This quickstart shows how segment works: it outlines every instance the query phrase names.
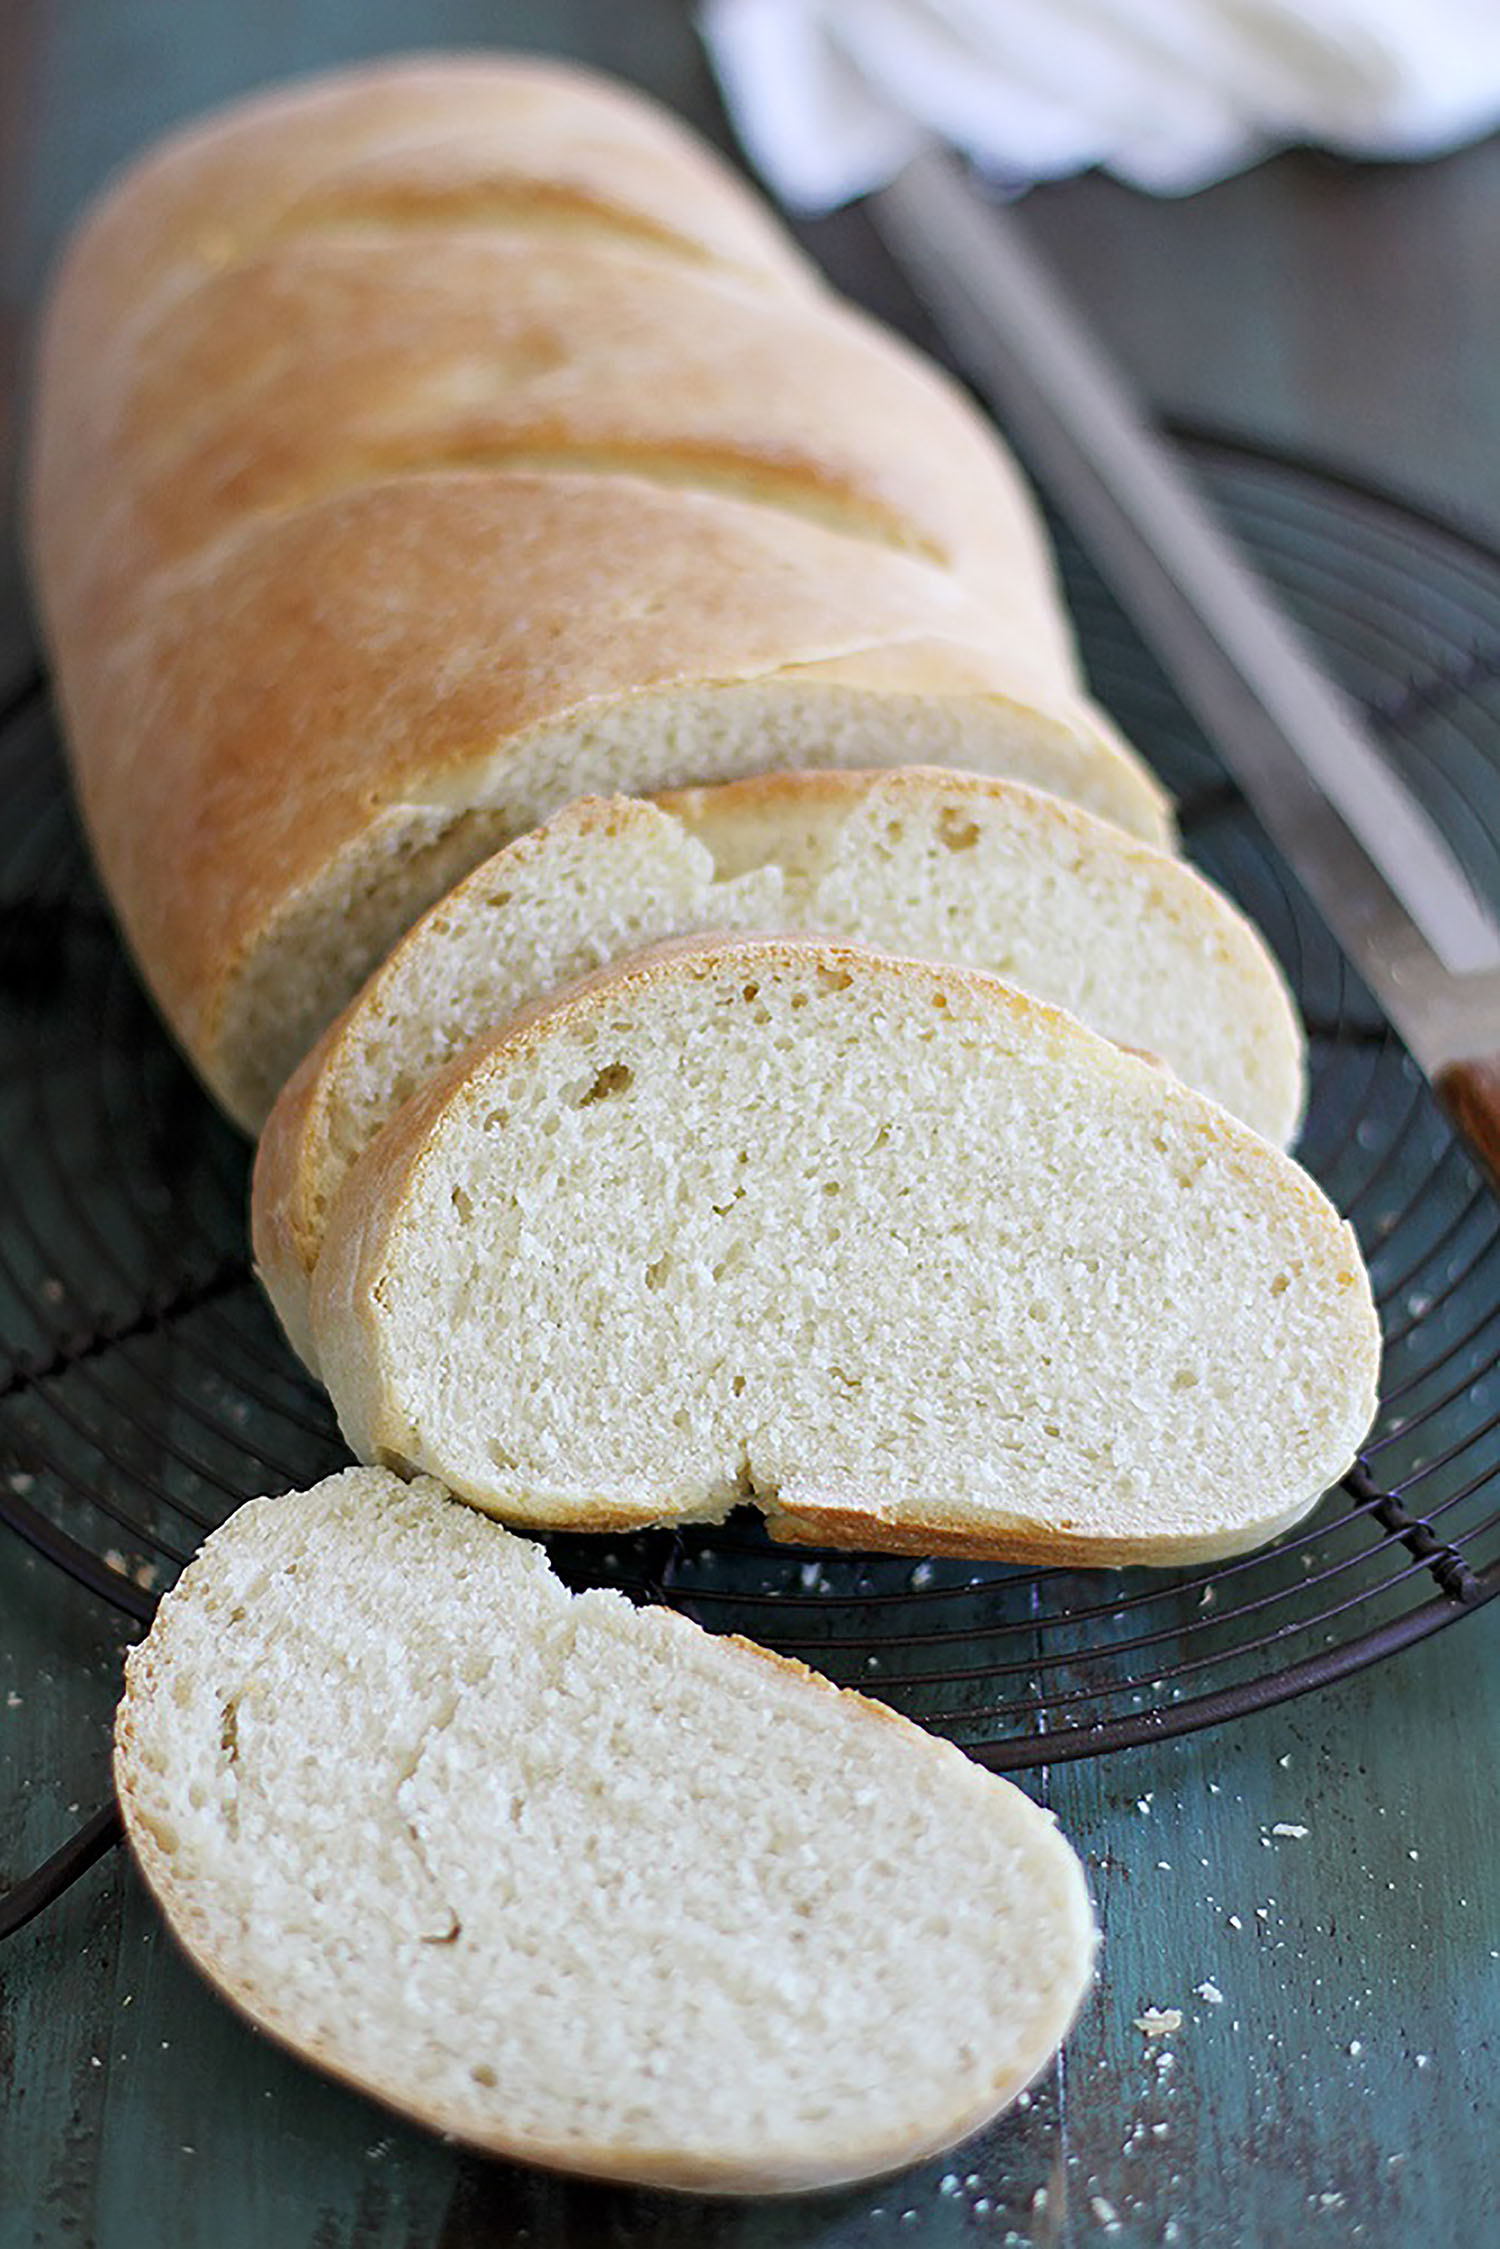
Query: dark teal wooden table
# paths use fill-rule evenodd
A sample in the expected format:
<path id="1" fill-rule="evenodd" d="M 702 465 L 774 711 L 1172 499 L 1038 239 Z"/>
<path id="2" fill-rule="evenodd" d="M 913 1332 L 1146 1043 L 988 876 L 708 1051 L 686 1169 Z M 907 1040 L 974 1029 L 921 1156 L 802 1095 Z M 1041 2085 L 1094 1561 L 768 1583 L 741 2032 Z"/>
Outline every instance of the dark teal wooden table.
<path id="1" fill-rule="evenodd" d="M 338 2249 L 338 2245 L 632 2244 L 1078 2243 L 1477 2249 L 1500 2237 L 1500 2132 L 1495 2043 L 1500 2020 L 1500 1914 L 1495 1877 L 1500 1651 L 1493 1610 L 1323 1693 L 1204 1734 L 1028 1776 L 1086 1856 L 1105 1934 L 1100 1983 L 1061 2061 L 1024 2106 L 961 2154 L 872 2191 L 783 2205 L 727 2206 L 573 2185 L 467 2158 L 320 2080 L 248 2033 L 180 1962 L 128 1865 L 114 1856 L 0 1954 L 0 2249 L 79 2242 L 123 2249 Z M 1500 146 L 1415 172 L 1377 172 L 1293 156 L 1182 205 L 1153 205 L 1097 179 L 1036 195 L 1027 214 L 1156 404 L 1322 453 L 1460 511 L 1500 538 Z M 4 196 L 0 441 L 11 447 L 22 338 L 46 261 L 76 204 L 113 163 L 180 115 L 268 78 L 355 55 L 426 43 L 511 44 L 580 53 L 639 79 L 724 138 L 705 71 L 680 6 L 579 1 L 228 5 L 12 3 L 0 71 L 0 191 Z M 122 1643 L 119 1622 L 0 1532 L 0 1884 L 36 1863 L 103 1794 Z M 0 584 L 0 685 L 29 661 L 14 554 Z M 837 223 L 811 233 L 837 266 L 851 251 Z M 1170 2036 L 1140 2029 L 1151 2008 L 1182 2013 Z"/>

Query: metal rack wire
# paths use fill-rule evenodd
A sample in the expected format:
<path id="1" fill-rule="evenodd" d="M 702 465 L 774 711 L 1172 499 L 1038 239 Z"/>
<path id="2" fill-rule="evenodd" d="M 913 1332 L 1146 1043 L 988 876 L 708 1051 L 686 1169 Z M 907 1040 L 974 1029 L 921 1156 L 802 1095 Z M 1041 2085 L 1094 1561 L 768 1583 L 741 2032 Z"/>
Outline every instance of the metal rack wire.
<path id="1" fill-rule="evenodd" d="M 1196 1728 L 1310 1690 L 1444 1626 L 1500 1593 L 1500 1210 L 1389 1028 L 1086 561 L 1059 532 L 1069 591 L 1095 688 L 1178 793 L 1186 848 L 1259 921 L 1284 964 L 1312 1031 L 1313 1089 L 1302 1155 L 1360 1231 L 1387 1331 L 1384 1406 L 1360 1464 L 1305 1525 L 1266 1552 L 1210 1567 L 1145 1576 L 778 1550 L 749 1516 L 712 1530 L 549 1542 L 570 1583 L 609 1583 L 680 1607 L 713 1629 L 743 1631 L 890 1701 L 1001 1770 L 1084 1756 Z M 9 807 L 0 854 L 0 1520 L 88 1590 L 140 1622 L 204 1535 L 246 1497 L 314 1480 L 346 1458 L 326 1403 L 283 1344 L 249 1274 L 243 1224 L 249 1152 L 193 1085 L 141 995 L 93 881 L 62 773 L 40 676 L 0 706 L 0 799 Z M 1500 553 L 1368 487 L 1199 432 L 1185 441 L 1214 496 L 1441 819 L 1478 883 L 1500 896 Z M 106 1809 L 0 1907 L 0 1933 L 29 1917 L 110 1843 Z"/>

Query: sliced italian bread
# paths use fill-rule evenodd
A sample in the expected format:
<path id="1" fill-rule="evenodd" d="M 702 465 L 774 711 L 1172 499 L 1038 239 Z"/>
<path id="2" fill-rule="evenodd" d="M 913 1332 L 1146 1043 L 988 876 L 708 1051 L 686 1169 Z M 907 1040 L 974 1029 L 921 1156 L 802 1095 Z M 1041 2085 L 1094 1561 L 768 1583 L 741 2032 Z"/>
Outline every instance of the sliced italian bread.
<path id="1" fill-rule="evenodd" d="M 408 1102 L 349 1173 L 331 1213 L 310 1302 L 317 1360 L 351 1445 L 362 1459 L 432 1475 L 506 1520 L 590 1529 L 720 1517 L 741 1499 L 761 1506 L 778 1538 L 1085 1563 L 1178 1562 L 1252 1547 L 1298 1519 L 1348 1464 L 1373 1411 L 1379 1342 L 1373 1301 L 1352 1234 L 1297 1165 L 1172 1076 L 991 976 L 886 956 L 830 940 L 726 936 L 669 943 L 583 981 L 471 1049 Z"/>
<path id="2" fill-rule="evenodd" d="M 644 800 L 583 798 L 482 865 L 421 920 L 295 1073 L 272 1112 L 256 1163 L 253 1226 L 258 1266 L 293 1345 L 312 1363 L 307 1297 L 329 1211 L 347 1172 L 403 1101 L 484 1031 L 583 973 L 666 936 L 716 928 L 781 929 L 873 938 L 888 950 L 989 968 L 1121 1042 L 1150 1051 L 1279 1145 L 1293 1136 L 1302 1105 L 1303 1043 L 1294 1008 L 1264 943 L 1228 900 L 1181 862 L 1069 804 L 1019 783 L 927 767 L 884 772 L 796 772 Z"/>
<path id="3" fill-rule="evenodd" d="M 116 1732 L 116 1778 L 127 1831 L 150 1886 L 191 1958 L 246 2015 L 298 2053 L 415 2119 L 495 2153 L 656 2186 L 772 2193 L 845 2181 L 905 2165 L 966 2135 L 1022 2089 L 1056 2049 L 1088 1985 L 1094 1937 L 1082 1870 L 1046 1811 L 897 1716 L 763 1651 L 605 1591 L 570 1596 L 537 1548 L 421 1484 L 365 1468 L 242 1510 L 208 1541 L 131 1657 Z"/>

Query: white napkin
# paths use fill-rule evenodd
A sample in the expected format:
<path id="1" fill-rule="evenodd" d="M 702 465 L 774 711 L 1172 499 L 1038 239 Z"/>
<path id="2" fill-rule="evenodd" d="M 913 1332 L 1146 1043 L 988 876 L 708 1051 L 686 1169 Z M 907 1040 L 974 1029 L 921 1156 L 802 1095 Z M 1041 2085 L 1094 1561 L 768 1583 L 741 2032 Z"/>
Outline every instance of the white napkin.
<path id="1" fill-rule="evenodd" d="M 1188 193 L 1288 142 L 1320 143 L 1354 155 L 1411 157 L 1440 153 L 1500 125 L 1500 0 L 703 0 L 699 23 L 730 112 L 751 158 L 783 202 L 807 211 L 827 210 L 884 182 L 930 137 L 951 142 L 1002 179 L 1019 184 L 1098 166 L 1158 193 Z"/>

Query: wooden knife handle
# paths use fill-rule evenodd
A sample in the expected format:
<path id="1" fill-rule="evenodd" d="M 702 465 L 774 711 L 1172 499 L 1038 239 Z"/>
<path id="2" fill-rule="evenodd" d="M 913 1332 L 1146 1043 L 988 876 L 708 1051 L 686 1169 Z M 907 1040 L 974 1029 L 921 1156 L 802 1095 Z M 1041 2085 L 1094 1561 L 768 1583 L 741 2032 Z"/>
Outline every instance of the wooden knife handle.
<path id="1" fill-rule="evenodd" d="M 1437 1073 L 1435 1087 L 1452 1121 L 1486 1171 L 1491 1185 L 1500 1190 L 1500 1052 L 1450 1064 Z"/>

